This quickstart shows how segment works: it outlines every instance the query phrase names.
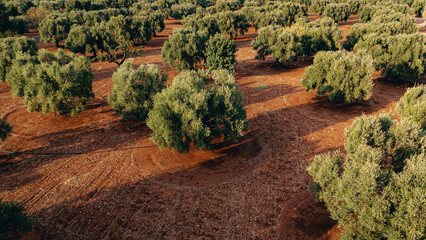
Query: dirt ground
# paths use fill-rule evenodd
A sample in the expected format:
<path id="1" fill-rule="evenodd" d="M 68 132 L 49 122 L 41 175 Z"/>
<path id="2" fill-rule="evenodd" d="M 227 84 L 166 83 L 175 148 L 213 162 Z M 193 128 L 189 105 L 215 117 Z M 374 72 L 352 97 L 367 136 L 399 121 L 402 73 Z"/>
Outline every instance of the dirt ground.
<path id="1" fill-rule="evenodd" d="M 249 45 L 256 34 L 253 28 L 247 34 L 236 39 L 239 50 L 237 56 L 236 78 L 243 93 L 250 128 L 237 144 L 218 143 L 214 151 L 192 151 L 187 154 L 177 154 L 167 149 L 159 150 L 150 139 L 151 131 L 145 124 L 121 120 L 107 104 L 106 99 L 112 88 L 111 75 L 117 68 L 116 64 L 105 62 L 92 64 L 96 77 L 93 83 L 95 97 L 80 116 L 72 117 L 27 112 L 21 100 L 12 98 L 6 83 L 0 83 L 0 117 L 13 125 L 13 133 L 6 141 L 0 143 L 0 149 L 19 153 L 2 152 L 0 156 L 0 197 L 6 200 L 15 200 L 25 203 L 29 213 L 36 221 L 34 230 L 29 238 L 53 239 L 336 239 L 338 231 L 323 205 L 317 202 L 306 187 L 312 182 L 305 169 L 316 154 L 343 148 L 344 130 L 357 116 L 393 110 L 396 102 L 409 86 L 386 83 L 375 77 L 374 93 L 372 99 L 353 105 L 333 105 L 325 98 L 315 98 L 315 92 L 306 92 L 300 82 L 306 68 L 312 63 L 312 59 L 277 67 L 272 58 L 264 61 L 254 60 L 256 53 Z M 174 27 L 182 27 L 177 20 L 166 20 L 166 29 L 148 43 L 141 56 L 133 59 L 135 64 L 154 63 L 169 74 L 169 84 L 177 73 L 162 62 L 161 47 Z M 356 18 L 352 16 L 350 21 L 340 26 L 346 35 Z"/>

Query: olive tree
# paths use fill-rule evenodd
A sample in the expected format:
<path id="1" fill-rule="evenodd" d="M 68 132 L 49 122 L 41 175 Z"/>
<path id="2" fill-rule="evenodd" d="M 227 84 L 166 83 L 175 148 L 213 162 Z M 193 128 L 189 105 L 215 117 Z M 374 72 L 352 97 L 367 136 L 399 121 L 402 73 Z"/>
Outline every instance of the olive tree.
<path id="1" fill-rule="evenodd" d="M 204 58 L 205 41 L 207 40 L 205 32 L 197 32 L 191 29 L 174 29 L 172 35 L 170 35 L 168 41 L 165 42 L 161 52 L 162 52 L 163 62 L 168 62 L 171 67 L 176 67 L 180 71 L 186 69 L 196 69 Z"/>
<path id="2" fill-rule="evenodd" d="M 377 116 L 363 116 L 356 119 L 345 131 L 345 145 L 346 154 L 338 152 L 317 155 L 308 168 L 308 172 L 313 178 L 314 184 L 310 188 L 320 200 L 325 203 L 333 219 L 337 220 L 343 232 L 342 239 L 423 239 L 426 222 L 424 215 L 424 203 L 426 199 L 425 187 L 426 177 L 426 156 L 425 151 L 426 141 L 425 132 L 417 125 L 408 119 L 403 119 L 399 122 L 394 121 L 389 114 Z"/>
<path id="3" fill-rule="evenodd" d="M 426 130 L 426 85 L 423 84 L 407 89 L 406 93 L 402 96 L 397 105 L 397 109 L 400 116 L 406 118 L 410 118 L 414 122 L 420 126 L 421 126 L 423 130 Z"/>
<path id="4" fill-rule="evenodd" d="M 235 53 L 237 52 L 237 48 L 235 42 L 229 38 L 225 36 L 220 35 L 219 33 L 214 36 L 210 37 L 207 43 L 205 53 L 205 65 L 209 70 L 224 69 L 233 70 L 237 62 Z"/>
<path id="5" fill-rule="evenodd" d="M 35 55 L 37 51 L 37 45 L 35 40 L 25 37 L 14 38 L 16 37 L 11 37 L 9 38 L 1 38 L 0 41 L 0 81 L 3 82 L 6 80 L 6 76 L 10 69 L 13 59 L 15 59 L 17 53 L 27 53 L 31 55 Z"/>
<path id="6" fill-rule="evenodd" d="M 365 49 L 374 59 L 376 70 L 381 70 L 382 76 L 386 79 L 394 81 L 400 81 L 406 79 L 418 79 L 424 73 L 426 52 L 426 38 L 422 33 L 408 34 L 401 34 L 393 36 L 387 36 L 384 34 L 379 34 L 373 33 L 365 36 L 363 40 L 357 43 L 354 48 L 357 51 L 363 49 Z"/>
<path id="7" fill-rule="evenodd" d="M 37 56 L 32 56 L 26 53 L 17 54 L 16 58 L 12 61 L 12 65 L 6 79 L 13 97 L 24 97 L 24 104 L 29 111 L 41 111 L 45 113 L 53 112 L 59 114 L 69 114 L 73 116 L 77 115 L 84 110 L 87 101 L 93 98 L 92 85 L 93 75 L 89 60 L 82 56 L 78 57 L 73 54 L 67 54 L 61 49 L 54 53 L 50 53 L 43 49 L 39 51 Z"/>
<path id="8" fill-rule="evenodd" d="M 170 16 L 175 19 L 182 19 L 182 18 L 192 14 L 195 13 L 196 9 L 196 7 L 194 4 L 188 3 L 184 3 L 180 4 L 176 4 L 171 6 L 171 12 Z"/>
<path id="9" fill-rule="evenodd" d="M 328 4 L 324 11 L 322 16 L 328 17 L 332 18 L 335 22 L 343 21 L 347 21 L 349 19 L 350 13 L 350 6 L 347 4 L 339 4 L 331 3 L 333 4 Z"/>
<path id="10" fill-rule="evenodd" d="M 372 77 L 374 71 L 373 58 L 363 52 L 357 53 L 348 52 L 343 50 L 341 51 L 323 51 L 318 53 L 315 57 L 313 65 L 306 70 L 302 80 L 302 84 L 306 89 L 308 91 L 312 89 L 317 89 L 316 96 L 322 96 L 329 92 L 329 99 L 333 102 L 337 103 L 341 102 L 348 104 L 358 101 L 360 98 L 365 99 L 369 99 L 372 95 L 373 82 Z"/>
<path id="11" fill-rule="evenodd" d="M 247 32 L 250 25 L 247 20 L 245 14 L 241 12 L 225 11 L 224 12 L 220 12 L 216 14 L 215 15 L 218 20 L 219 27 L 222 33 L 227 34 L 229 34 L 231 38 L 238 36 L 238 34 L 245 35 L 243 34 Z"/>
<path id="12" fill-rule="evenodd" d="M 251 42 L 251 46 L 257 51 L 256 59 L 264 60 L 266 56 L 271 55 L 279 62 L 288 61 L 296 61 L 301 56 L 312 56 L 319 51 L 327 51 L 340 49 L 340 41 L 342 34 L 337 25 L 331 18 L 325 17 L 309 23 L 298 23 L 289 28 L 282 28 L 281 26 L 273 25 L 261 28 L 257 37 Z"/>
<path id="13" fill-rule="evenodd" d="M 343 42 L 343 47 L 348 50 L 352 50 L 356 43 L 363 39 L 371 33 L 384 34 L 385 36 L 396 35 L 404 33 L 410 34 L 415 33 L 419 31 L 416 23 L 414 18 L 404 14 L 400 13 L 393 12 L 390 16 L 386 14 L 375 15 L 373 19 L 369 22 L 365 23 L 358 23 L 352 26 L 348 34 L 344 43 Z"/>
<path id="14" fill-rule="evenodd" d="M 133 64 L 130 62 L 124 62 L 112 76 L 113 86 L 111 95 L 108 96 L 108 102 L 115 112 L 122 115 L 124 119 L 132 118 L 138 121 L 145 121 L 148 115 L 149 110 L 152 108 L 152 99 L 154 95 L 162 90 L 167 79 L 167 74 L 163 74 L 160 70 L 157 65 L 152 64 L 140 65 L 137 70 L 133 69 Z"/>
<path id="15" fill-rule="evenodd" d="M 213 147 L 212 141 L 223 136 L 225 141 L 231 141 L 236 142 L 247 128 L 246 112 L 242 102 L 242 96 L 235 81 L 233 74 L 225 70 L 218 70 L 211 72 L 202 71 L 184 71 L 174 78 L 172 85 L 165 89 L 154 97 L 154 105 L 148 116 L 147 124 L 153 131 L 151 139 L 161 148 L 168 147 L 181 153 L 190 151 L 191 144 L 200 149 L 207 150 Z"/>
<path id="16" fill-rule="evenodd" d="M 45 18 L 41 22 L 38 29 L 40 34 L 40 40 L 45 43 L 52 43 L 58 46 L 61 41 L 66 39 L 70 30 L 72 23 L 70 18 L 65 14 L 55 12 L 50 14 Z"/>

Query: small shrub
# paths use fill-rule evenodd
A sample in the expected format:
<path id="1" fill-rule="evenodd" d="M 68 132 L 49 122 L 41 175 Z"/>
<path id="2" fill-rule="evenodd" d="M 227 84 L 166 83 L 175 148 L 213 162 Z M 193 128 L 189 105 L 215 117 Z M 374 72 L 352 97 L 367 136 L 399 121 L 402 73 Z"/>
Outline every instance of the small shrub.
<path id="1" fill-rule="evenodd" d="M 426 130 L 426 85 L 419 85 L 408 89 L 404 95 L 400 100 L 397 105 L 397 109 L 400 116 L 410 119 L 417 124 L 422 127 L 423 130 Z"/>
<path id="2" fill-rule="evenodd" d="M 332 218 L 338 221 L 340 227 L 344 227 L 342 239 L 370 239 L 374 238 L 389 239 L 423 239 L 425 222 L 423 205 L 425 200 L 424 184 L 426 180 L 425 132 L 408 119 L 404 119 L 400 122 L 394 122 L 390 115 L 370 116 L 372 117 L 363 116 L 355 120 L 351 126 L 346 129 L 345 134 L 346 139 L 345 148 L 347 155 L 337 152 L 317 155 L 307 170 L 312 177 L 315 184 L 310 187 L 321 201 L 325 202 Z"/>
<path id="3" fill-rule="evenodd" d="M 12 202 L 4 201 L 0 198 L 0 239 L 6 239 L 10 233 L 17 232 L 21 232 L 23 233 L 31 231 L 33 225 L 32 221 L 26 214 L 26 210 L 24 205 L 20 203 L 16 202 Z"/>
<path id="4" fill-rule="evenodd" d="M 10 124 L 1 119 L 0 120 L 0 139 L 3 141 L 5 141 L 10 134 L 12 130 L 12 128 Z M 1 233 L 0 235 L 0 240 L 1 238 Z"/>
<path id="5" fill-rule="evenodd" d="M 205 53 L 205 65 L 208 69 L 213 70 L 222 69 L 233 70 L 237 62 L 235 53 L 237 52 L 237 48 L 235 42 L 227 37 L 216 34 L 215 36 L 211 37 L 207 43 Z"/>
<path id="6" fill-rule="evenodd" d="M 328 92 L 330 93 L 329 98 L 331 101 L 336 103 L 341 102 L 348 104 L 358 101 L 359 98 L 366 99 L 371 98 L 373 85 L 372 76 L 374 70 L 373 65 L 373 60 L 371 56 L 362 53 L 356 54 L 345 51 L 338 51 L 334 52 L 319 52 L 315 57 L 313 65 L 308 68 L 305 73 L 302 80 L 302 85 L 305 86 L 306 90 L 314 89 L 318 89 L 316 96 L 322 96 Z"/>
<path id="7" fill-rule="evenodd" d="M 328 4 L 324 11 L 323 16 L 332 18 L 335 22 L 343 21 L 347 21 L 349 19 L 350 13 L 350 6 L 347 4 Z"/>
<path id="8" fill-rule="evenodd" d="M 24 104 L 29 111 L 41 111 L 44 113 L 53 112 L 59 114 L 69 114 L 73 116 L 77 115 L 84 110 L 87 101 L 93 98 L 92 85 L 93 75 L 89 60 L 82 56 L 78 57 L 73 54 L 67 54 L 61 49 L 54 53 L 50 53 L 45 50 L 39 50 L 37 58 L 28 54 L 17 54 L 16 58 L 12 61 L 12 65 L 6 79 L 11 89 L 12 97 L 24 97 Z"/>
<path id="9" fill-rule="evenodd" d="M 212 140 L 224 136 L 225 141 L 230 140 L 236 142 L 246 129 L 247 125 L 246 112 L 242 103 L 242 94 L 238 91 L 238 87 L 233 75 L 226 70 L 213 71 L 212 75 L 207 71 L 185 71 L 176 76 L 171 86 L 165 89 L 154 97 L 154 107 L 149 113 L 147 124 L 153 131 L 152 139 L 160 148 L 168 147 L 181 153 L 189 151 L 192 143 L 199 149 L 212 149 Z"/>
<path id="10" fill-rule="evenodd" d="M 123 115 L 124 119 L 132 118 L 138 121 L 145 121 L 148 115 L 149 110 L 152 108 L 152 99 L 154 95 L 162 90 L 167 79 L 167 74 L 162 74 L 157 65 L 152 64 L 140 65 L 137 70 L 133 69 L 133 64 L 130 62 L 124 62 L 112 76 L 113 85 L 112 94 L 108 96 L 108 102 L 116 113 Z"/>

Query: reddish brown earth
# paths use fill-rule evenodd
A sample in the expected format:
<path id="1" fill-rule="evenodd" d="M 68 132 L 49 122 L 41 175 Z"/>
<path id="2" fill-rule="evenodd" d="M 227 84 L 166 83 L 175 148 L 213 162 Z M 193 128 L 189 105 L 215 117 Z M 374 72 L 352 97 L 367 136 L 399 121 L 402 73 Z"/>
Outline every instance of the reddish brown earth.
<path id="1" fill-rule="evenodd" d="M 88 104 L 87 109 L 80 116 L 72 117 L 27 112 L 20 99 L 12 99 L 7 83 L 0 83 L 0 117 L 13 125 L 13 134 L 4 142 L 0 143 L 0 149 L 17 153 L 3 152 L 0 156 L 0 197 L 6 200 L 16 200 L 26 204 L 29 213 L 36 221 L 33 234 L 26 238 L 69 239 L 321 239 L 335 239 L 338 232 L 323 205 L 317 202 L 307 189 L 312 180 L 304 169 L 316 154 L 343 148 L 343 130 L 358 116 L 392 110 L 408 85 L 394 85 L 375 79 L 374 95 L 370 100 L 349 106 L 331 104 L 326 98 L 315 99 L 315 92 L 306 92 L 300 83 L 305 70 L 311 63 L 312 59 L 277 67 L 272 59 L 254 61 L 255 52 L 249 45 L 256 34 L 253 28 L 246 35 L 235 39 L 239 48 L 236 78 L 243 92 L 250 128 L 237 144 L 218 143 L 214 151 L 192 151 L 187 154 L 177 154 L 167 149 L 159 150 L 149 138 L 152 131 L 144 124 L 121 120 L 108 106 L 106 99 L 112 88 L 111 75 L 118 68 L 114 63 L 92 63 L 96 76 L 93 86 L 96 98 Z M 161 62 L 161 47 L 174 27 L 181 27 L 177 21 L 167 20 L 167 28 L 147 44 L 141 57 L 134 58 L 134 64 L 155 63 L 169 73 L 169 84 L 177 73 Z M 353 20 L 341 27 L 347 34 Z"/>

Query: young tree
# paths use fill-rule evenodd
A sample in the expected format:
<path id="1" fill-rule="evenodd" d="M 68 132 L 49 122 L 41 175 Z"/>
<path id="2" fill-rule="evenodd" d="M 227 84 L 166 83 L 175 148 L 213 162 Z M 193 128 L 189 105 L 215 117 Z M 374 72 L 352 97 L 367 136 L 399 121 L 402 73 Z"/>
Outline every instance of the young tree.
<path id="1" fill-rule="evenodd" d="M 242 134 L 247 128 L 246 112 L 242 103 L 242 94 L 238 91 L 238 87 L 233 75 L 226 70 L 213 71 L 212 75 L 207 71 L 184 71 L 174 78 L 172 85 L 165 89 L 154 97 L 154 106 L 150 113 L 146 124 L 153 130 L 152 139 L 160 148 L 168 147 L 181 153 L 189 152 L 192 142 L 198 149 L 213 149 L 212 141 L 217 138 L 224 136 L 225 141 L 232 141 L 236 142 Z"/>
<path id="2" fill-rule="evenodd" d="M 113 85 L 112 94 L 108 96 L 108 102 L 116 113 L 123 115 L 124 119 L 132 118 L 138 121 L 145 121 L 152 106 L 152 99 L 154 95 L 162 90 L 167 79 L 167 74 L 163 74 L 160 70 L 157 65 L 151 64 L 145 65 L 141 65 L 137 70 L 133 69 L 133 64 L 130 62 L 125 62 L 112 76 Z"/>
<path id="3" fill-rule="evenodd" d="M 0 82 L 4 82 L 6 80 L 6 76 L 10 69 L 11 64 L 13 59 L 15 59 L 17 53 L 27 53 L 31 55 L 35 55 L 37 51 L 37 45 L 35 40 L 25 37 L 14 38 L 16 37 L 11 37 L 9 38 L 1 38 L 0 41 Z"/>
<path id="4" fill-rule="evenodd" d="M 45 43 L 52 43 L 58 46 L 61 41 L 66 39 L 71 27 L 72 23 L 69 17 L 65 14 L 55 12 L 50 14 L 44 19 L 42 21 L 39 26 L 40 40 Z"/>
<path id="5" fill-rule="evenodd" d="M 84 110 L 87 101 L 93 98 L 92 85 L 93 75 L 89 60 L 83 56 L 78 57 L 73 54 L 67 54 L 61 49 L 54 53 L 50 53 L 43 49 L 38 52 L 38 56 L 35 57 L 28 54 L 17 54 L 16 58 L 12 61 L 12 65 L 6 79 L 13 97 L 24 97 L 24 104 L 29 111 L 42 111 L 43 113 L 54 112 L 58 114 L 69 114 L 73 116 L 77 115 Z"/>
<path id="6" fill-rule="evenodd" d="M 426 179 L 425 145 L 426 141 L 425 132 L 408 119 L 404 119 L 400 122 L 393 121 L 391 115 L 382 115 L 378 116 L 364 116 L 357 118 L 345 132 L 346 140 L 345 144 L 346 156 L 339 152 L 318 155 L 307 169 L 315 184 L 309 188 L 325 203 L 333 219 L 337 220 L 340 226 L 344 228 L 342 239 L 422 239 L 426 222 L 424 215 L 424 203 L 426 199 L 426 194 L 424 190 Z"/>
<path id="7" fill-rule="evenodd" d="M 329 99 L 333 102 L 337 103 L 341 102 L 348 104 L 358 101 L 360 98 L 365 99 L 369 99 L 372 95 L 373 82 L 372 77 L 374 70 L 373 61 L 372 57 L 362 52 L 358 53 L 354 53 L 345 51 L 327 52 L 319 52 L 315 57 L 313 65 L 307 68 L 302 80 L 302 84 L 306 89 L 308 91 L 312 89 L 318 89 L 316 96 L 322 96 L 329 92 Z"/>
<path id="8" fill-rule="evenodd" d="M 235 53 L 237 52 L 237 48 L 235 42 L 229 38 L 221 35 L 217 34 L 214 36 L 210 37 L 207 43 L 205 53 L 205 66 L 210 70 L 225 69 L 229 70 L 233 70 L 237 62 Z"/>
<path id="9" fill-rule="evenodd" d="M 25 233 L 26 232 L 30 232 L 32 228 L 33 222 L 26 214 L 26 209 L 24 205 L 20 203 L 16 202 L 2 201 L 4 200 L 0 199 L 0 239 L 7 239 L 10 233 L 19 232 Z"/>
<path id="10" fill-rule="evenodd" d="M 426 130 L 426 85 L 423 84 L 407 89 L 406 93 L 401 98 L 397 105 L 397 109 L 400 116 L 406 118 L 410 119 L 417 124 L 424 130 Z"/>
<path id="11" fill-rule="evenodd" d="M 12 128 L 10 124 L 6 122 L 2 119 L 0 119 L 0 139 L 3 141 L 5 141 L 10 134 L 12 130 Z M 1 238 L 1 233 L 0 236 Z"/>
<path id="12" fill-rule="evenodd" d="M 204 53 L 206 38 L 206 33 L 197 32 L 190 29 L 174 29 L 173 34 L 169 36 L 169 40 L 165 42 L 161 52 L 162 52 L 163 61 L 168 62 L 171 67 L 176 67 L 180 71 L 186 69 L 196 69 L 204 58 Z"/>
<path id="13" fill-rule="evenodd" d="M 350 6 L 347 4 L 336 4 L 332 3 L 327 5 L 322 16 L 329 17 L 333 19 L 336 23 L 340 21 L 346 21 L 349 19 L 350 15 Z"/>

